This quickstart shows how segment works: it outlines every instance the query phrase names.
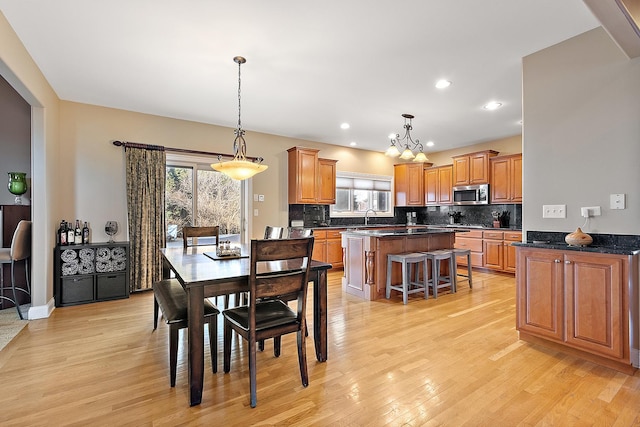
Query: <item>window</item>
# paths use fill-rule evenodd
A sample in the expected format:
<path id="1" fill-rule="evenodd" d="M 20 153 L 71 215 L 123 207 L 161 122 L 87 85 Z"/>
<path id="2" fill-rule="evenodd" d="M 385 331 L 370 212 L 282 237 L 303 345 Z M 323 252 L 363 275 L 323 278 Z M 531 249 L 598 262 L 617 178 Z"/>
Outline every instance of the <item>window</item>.
<path id="1" fill-rule="evenodd" d="M 183 226 L 219 226 L 221 238 L 238 242 L 242 239 L 242 231 L 244 204 L 243 198 L 246 191 L 240 181 L 235 181 L 223 174 L 212 170 L 209 164 L 218 160 L 214 158 L 211 159 L 178 155 L 171 156 L 167 155 L 166 172 L 165 211 L 165 220 L 167 228 L 167 245 L 181 244 L 182 230 Z"/>
<path id="2" fill-rule="evenodd" d="M 336 181 L 336 204 L 330 206 L 330 213 L 332 217 L 351 217 L 349 216 L 362 217 L 370 209 L 374 210 L 378 216 L 393 216 L 392 196 L 391 192 L 392 188 L 392 177 L 388 176 L 384 176 L 361 174 L 346 172 L 337 172 Z"/>

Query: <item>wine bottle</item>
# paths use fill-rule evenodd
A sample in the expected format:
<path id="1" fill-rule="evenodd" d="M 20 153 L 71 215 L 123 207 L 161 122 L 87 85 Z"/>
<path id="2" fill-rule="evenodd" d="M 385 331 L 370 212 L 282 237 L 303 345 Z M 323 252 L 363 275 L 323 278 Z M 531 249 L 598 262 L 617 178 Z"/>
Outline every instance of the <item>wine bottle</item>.
<path id="1" fill-rule="evenodd" d="M 57 239 L 60 246 L 65 246 L 68 244 L 67 241 L 67 232 L 66 223 L 63 219 L 60 224 L 60 226 L 58 230 L 58 235 Z"/>
<path id="2" fill-rule="evenodd" d="M 72 221 L 68 221 L 70 222 L 67 222 L 67 244 L 72 246 L 75 242 L 75 234 Z"/>
<path id="3" fill-rule="evenodd" d="M 89 244 L 89 230 L 87 222 L 85 220 L 84 225 L 82 231 L 82 244 Z"/>
<path id="4" fill-rule="evenodd" d="M 82 244 L 82 231 L 80 227 L 80 223 L 78 219 L 77 218 L 75 226 L 74 241 L 75 244 L 78 245 Z"/>

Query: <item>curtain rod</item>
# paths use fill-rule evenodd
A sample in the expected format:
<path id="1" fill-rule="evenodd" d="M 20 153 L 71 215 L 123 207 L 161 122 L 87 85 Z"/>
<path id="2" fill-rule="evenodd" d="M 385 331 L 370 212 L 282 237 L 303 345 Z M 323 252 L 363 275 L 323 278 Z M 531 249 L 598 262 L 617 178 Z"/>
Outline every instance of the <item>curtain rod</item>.
<path id="1" fill-rule="evenodd" d="M 125 148 L 137 148 L 142 149 L 162 151 L 182 153 L 191 154 L 206 155 L 210 155 L 218 157 L 226 157 L 233 158 L 235 155 L 229 154 L 185 149 L 178 148 L 166 147 L 155 145 L 132 142 L 123 141 L 115 140 L 112 144 L 116 146 L 121 146 Z M 262 161 L 262 158 L 258 157 L 252 157 L 246 156 L 247 159 L 251 161 Z"/>

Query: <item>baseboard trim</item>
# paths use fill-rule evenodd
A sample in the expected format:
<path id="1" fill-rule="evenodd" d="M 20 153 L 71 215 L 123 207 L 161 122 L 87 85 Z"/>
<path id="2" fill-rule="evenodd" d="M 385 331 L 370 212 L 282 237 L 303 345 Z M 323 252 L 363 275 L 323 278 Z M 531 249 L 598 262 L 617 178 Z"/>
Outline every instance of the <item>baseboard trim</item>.
<path id="1" fill-rule="evenodd" d="M 27 319 L 32 320 L 37 319 L 48 318 L 51 314 L 55 307 L 55 299 L 51 298 L 46 305 L 36 306 L 30 306 L 27 313 Z"/>

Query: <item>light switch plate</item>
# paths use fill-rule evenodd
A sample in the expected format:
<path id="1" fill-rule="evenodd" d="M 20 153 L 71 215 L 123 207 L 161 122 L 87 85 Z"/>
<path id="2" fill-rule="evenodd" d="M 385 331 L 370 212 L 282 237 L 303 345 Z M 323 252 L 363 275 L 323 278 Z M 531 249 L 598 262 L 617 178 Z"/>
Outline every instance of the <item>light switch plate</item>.
<path id="1" fill-rule="evenodd" d="M 566 218 L 566 205 L 543 205 L 543 218 Z"/>

